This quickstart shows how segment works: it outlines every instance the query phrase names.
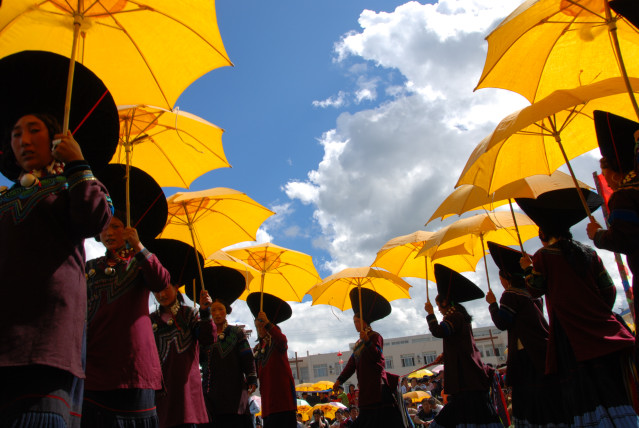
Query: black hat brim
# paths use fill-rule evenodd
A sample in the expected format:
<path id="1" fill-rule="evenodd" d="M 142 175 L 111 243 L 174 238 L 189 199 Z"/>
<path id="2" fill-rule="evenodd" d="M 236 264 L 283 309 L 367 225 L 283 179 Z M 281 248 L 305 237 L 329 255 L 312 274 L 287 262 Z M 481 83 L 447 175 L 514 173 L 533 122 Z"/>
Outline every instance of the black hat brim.
<path id="1" fill-rule="evenodd" d="M 536 199 L 528 198 L 516 198 L 515 200 L 522 210 L 542 229 L 546 232 L 560 232 L 569 230 L 571 227 L 587 217 L 587 215 L 576 188 L 565 188 L 546 192 L 540 195 Z M 597 193 L 587 189 L 580 189 L 586 201 L 586 203 L 591 213 L 595 211 L 603 204 L 603 199 Z"/>
<path id="2" fill-rule="evenodd" d="M 292 308 L 287 302 L 269 293 L 263 293 L 262 309 L 271 323 L 278 324 L 289 319 L 292 315 Z M 260 311 L 260 301 L 261 297 L 259 292 L 255 292 L 248 295 L 246 299 L 247 304 L 255 319 L 257 317 Z"/>
<path id="3" fill-rule="evenodd" d="M 172 239 L 154 239 L 145 244 L 146 248 L 156 256 L 171 275 L 171 284 L 178 286 L 185 285 L 185 292 L 189 287 L 193 289 L 193 279 L 199 287 L 199 274 L 197 262 L 203 267 L 203 257 L 198 251 L 196 260 L 196 251 L 192 246 L 180 241 Z"/>
<path id="4" fill-rule="evenodd" d="M 0 125 L 3 139 L 0 150 L 11 150 L 8 137 L 10 131 L 20 117 L 28 114 L 49 113 L 56 117 L 61 125 L 63 121 L 67 81 L 70 59 L 50 52 L 36 51 L 23 51 L 0 59 L 0 79 L 3 83 L 0 87 Z M 77 62 L 75 68 L 69 122 L 69 127 L 81 148 L 84 157 L 91 167 L 94 173 L 98 172 L 109 163 L 116 149 L 119 136 L 119 121 L 117 108 L 111 95 L 102 81 L 92 71 Z M 0 167 L 0 172 L 11 180 L 15 180 L 22 170 L 18 167 L 4 161 Z"/>
<path id="5" fill-rule="evenodd" d="M 391 313 L 392 309 L 390 303 L 383 296 L 371 289 L 357 287 L 352 289 L 349 293 L 349 296 L 354 313 L 357 314 L 368 324 L 386 317 Z M 363 310 L 360 310 L 359 297 L 359 290 L 361 290 L 361 295 Z"/>
<path id="6" fill-rule="evenodd" d="M 639 27 L 639 6 L 636 0 L 611 0 L 609 2 L 610 8 L 614 10 L 618 14 L 622 16 L 638 29 Z"/>
<path id="7" fill-rule="evenodd" d="M 490 254 L 498 268 L 502 271 L 507 272 L 512 275 L 524 275 L 524 272 L 520 265 L 520 260 L 522 256 L 521 252 L 506 246 L 489 241 L 487 243 Z"/>
<path id="8" fill-rule="evenodd" d="M 153 239 L 161 233 L 166 224 L 168 215 L 168 206 L 166 198 L 161 187 L 149 174 L 138 168 L 130 166 L 130 180 L 129 185 L 131 226 L 136 228 L 142 242 Z M 126 209 L 126 166 L 121 164 L 109 164 L 96 174 L 97 178 L 103 183 L 108 190 L 114 205 L 115 209 L 124 213 Z"/>
<path id="9" fill-rule="evenodd" d="M 435 264 L 434 269 L 437 285 L 438 295 L 443 299 L 450 303 L 451 302 L 460 303 L 475 300 L 484 297 L 484 293 L 480 288 L 467 278 L 452 269 L 440 264 Z"/>
<path id="10" fill-rule="evenodd" d="M 230 305 L 238 299 L 246 289 L 246 279 L 239 271 L 225 266 L 214 266 L 212 267 L 207 267 L 203 269 L 203 277 L 206 289 L 213 300 L 219 299 Z M 193 300 L 192 291 L 192 287 L 187 287 L 186 292 L 188 297 Z M 198 280 L 196 287 L 196 296 L 199 296 L 201 288 Z"/>
<path id="11" fill-rule="evenodd" d="M 597 139 L 601 155 L 605 157 L 612 170 L 622 173 L 627 173 L 635 168 L 635 143 L 634 134 L 639 128 L 639 123 L 634 121 L 605 111 L 595 110 L 593 114 Z"/>

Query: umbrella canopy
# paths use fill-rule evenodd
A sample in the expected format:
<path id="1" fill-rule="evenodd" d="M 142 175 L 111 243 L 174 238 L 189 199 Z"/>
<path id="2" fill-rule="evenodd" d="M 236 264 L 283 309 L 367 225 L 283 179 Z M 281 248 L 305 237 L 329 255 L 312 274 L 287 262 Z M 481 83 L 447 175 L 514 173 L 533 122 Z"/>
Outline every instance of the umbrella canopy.
<path id="1" fill-rule="evenodd" d="M 318 390 L 313 387 L 314 384 L 312 383 L 303 383 L 296 385 L 295 390 L 299 392 L 309 392 L 316 391 Z"/>
<path id="2" fill-rule="evenodd" d="M 424 399 L 426 399 L 431 398 L 431 394 L 425 391 L 422 391 L 419 390 L 415 391 L 411 391 L 403 394 L 403 398 L 411 400 L 412 403 L 416 403 L 420 402 Z"/>
<path id="3" fill-rule="evenodd" d="M 557 189 L 575 187 L 570 175 L 556 169 L 551 175 L 535 175 L 522 178 L 509 183 L 490 194 L 480 187 L 469 184 L 461 185 L 451 193 L 437 209 L 426 224 L 437 218 L 445 219 L 453 215 L 460 215 L 468 211 L 477 210 L 493 211 L 497 207 L 508 204 L 509 200 L 520 197 L 535 198 L 545 192 Z M 590 189 L 591 187 L 579 180 L 580 188 Z"/>
<path id="4" fill-rule="evenodd" d="M 150 0 L 143 3 L 128 1 L 60 1 L 4 0 L 0 9 L 0 57 L 24 50 L 37 49 L 53 52 L 66 56 L 70 54 L 101 77 L 110 89 L 118 105 L 130 105 L 143 102 L 171 109 L 180 95 L 193 81 L 217 67 L 231 65 L 224 48 L 216 21 L 214 1 L 183 0 L 178 2 L 170 0 Z M 78 35 L 82 37 L 77 49 L 71 49 Z"/>
<path id="5" fill-rule="evenodd" d="M 478 247 L 482 247 L 481 243 L 490 240 L 505 245 L 519 245 L 512 215 L 508 212 L 500 211 L 500 212 L 480 214 L 461 219 L 435 232 L 430 238 L 426 240 L 422 249 L 418 255 L 425 254 L 434 247 L 441 249 L 448 248 L 463 243 L 469 251 L 474 252 Z M 515 217 L 523 241 L 538 236 L 538 230 L 533 221 L 523 214 L 516 213 Z"/>
<path id="6" fill-rule="evenodd" d="M 424 377 L 429 377 L 434 375 L 434 373 L 427 369 L 420 369 L 410 373 L 407 377 L 410 379 L 414 378 L 419 379 L 423 378 Z"/>
<path id="7" fill-rule="evenodd" d="M 137 229 L 139 237 L 143 243 L 153 239 L 161 233 L 166 223 L 168 214 L 167 202 L 162 189 L 159 185 L 150 175 L 138 168 L 132 167 L 129 170 L 129 184 L 134 196 L 130 206 L 130 224 Z M 100 171 L 96 176 L 105 186 L 108 190 L 116 210 L 124 212 L 126 204 L 126 166 L 119 164 L 109 164 Z"/>
<path id="8" fill-rule="evenodd" d="M 307 292 L 313 299 L 312 305 L 321 304 L 325 304 L 333 306 L 343 311 L 350 309 L 352 307 L 349 295 L 351 290 L 359 287 L 373 290 L 389 301 L 404 298 L 410 298 L 409 289 L 412 286 L 406 282 L 400 277 L 389 272 L 369 267 L 361 267 L 357 268 L 348 268 L 341 271 L 328 277 Z"/>
<path id="9" fill-rule="evenodd" d="M 480 187 L 491 193 L 511 182 L 529 176 L 541 174 L 549 175 L 560 166 L 575 157 L 597 147 L 597 142 L 593 127 L 593 110 L 604 110 L 627 116 L 633 113 L 625 92 L 622 78 L 615 78 L 567 90 L 557 91 L 540 101 L 508 116 L 501 121 L 492 133 L 479 143 L 471 155 L 456 185 L 472 184 Z M 639 78 L 631 80 L 633 87 L 639 88 Z"/>
<path id="10" fill-rule="evenodd" d="M 522 95 L 532 103 L 547 96 L 557 89 L 571 88 L 619 76 L 639 76 L 639 63 L 635 60 L 639 55 L 639 31 L 623 18 L 610 11 L 607 0 L 577 0 L 571 1 L 549 0 L 529 0 L 522 4 L 496 27 L 487 37 L 488 49 L 485 65 L 476 89 L 487 87 L 496 87 L 510 90 Z M 632 60 L 624 64 L 621 55 Z M 638 88 L 633 82 L 631 88 Z"/>
<path id="11" fill-rule="evenodd" d="M 306 415 L 310 418 L 312 418 L 313 412 L 317 409 L 322 410 L 326 419 L 334 419 L 336 414 L 337 410 L 347 408 L 343 404 L 336 402 L 330 402 L 328 403 L 319 403 L 313 406 L 311 409 L 307 410 Z"/>
<path id="12" fill-rule="evenodd" d="M 332 390 L 334 385 L 334 382 L 327 380 L 323 380 L 316 382 L 312 385 L 317 388 L 318 388 L 319 391 Z"/>
<path id="13" fill-rule="evenodd" d="M 204 267 L 215 266 L 225 266 L 236 270 L 244 276 L 247 284 L 250 284 L 253 279 L 261 273 L 237 258 L 230 255 L 222 250 L 218 250 L 209 256 L 204 262 Z M 240 298 L 241 300 L 245 300 L 248 293 L 248 289 Z"/>
<path id="14" fill-rule="evenodd" d="M 9 132 L 9 127 L 13 127 L 18 119 L 26 114 L 41 113 L 50 113 L 62 124 L 65 106 L 68 66 L 68 58 L 48 52 L 34 51 L 25 51 L 0 59 L 0 96 L 3 101 L 0 105 L 0 132 Z M 76 90 L 71 100 L 72 109 L 69 124 L 74 137 L 80 146 L 84 157 L 90 165 L 94 173 L 98 173 L 107 163 L 112 156 L 117 144 L 117 109 L 114 101 L 107 88 L 97 75 L 84 66 L 79 66 L 74 76 L 73 86 Z M 11 180 L 16 179 L 22 170 L 15 163 L 14 158 L 0 164 L 0 172 Z M 11 151 L 8 137 L 0 147 L 0 151 Z M 0 14 L 5 6 L 1 5 Z"/>
<path id="15" fill-rule="evenodd" d="M 241 242 L 255 240 L 258 228 L 264 221 L 274 213 L 253 200 L 244 193 L 229 188 L 215 188 L 194 192 L 178 192 L 167 199 L 169 213 L 166 226 L 160 237 L 165 238 L 177 239 L 194 245 L 202 254 L 209 255 L 224 247 Z"/>
<path id="16" fill-rule="evenodd" d="M 155 178 L 162 187 L 179 187 L 188 188 L 196 178 L 213 169 L 230 166 L 225 156 L 222 144 L 222 129 L 192 114 L 176 110 L 171 111 L 157 107 L 140 105 L 118 107 L 120 122 L 120 140 L 111 163 L 129 164 L 141 168 Z"/>
<path id="17" fill-rule="evenodd" d="M 256 277 L 248 286 L 248 292 L 262 292 L 271 294 L 283 300 L 301 302 L 308 289 L 321 280 L 313 263 L 311 256 L 303 253 L 277 246 L 271 243 L 266 243 L 232 250 L 226 253 L 239 259 L 261 273 L 259 283 Z"/>
<path id="18" fill-rule="evenodd" d="M 474 270 L 476 265 L 480 258 L 470 253 L 464 246 L 460 246 L 456 252 L 440 251 L 430 251 L 426 257 L 426 261 L 420 257 L 416 257 L 421 250 L 425 241 L 435 232 L 420 231 L 394 238 L 385 243 L 378 252 L 372 267 L 381 268 L 401 277 L 425 278 L 434 282 L 433 264 L 436 259 L 438 263 L 446 265 L 460 272 Z"/>

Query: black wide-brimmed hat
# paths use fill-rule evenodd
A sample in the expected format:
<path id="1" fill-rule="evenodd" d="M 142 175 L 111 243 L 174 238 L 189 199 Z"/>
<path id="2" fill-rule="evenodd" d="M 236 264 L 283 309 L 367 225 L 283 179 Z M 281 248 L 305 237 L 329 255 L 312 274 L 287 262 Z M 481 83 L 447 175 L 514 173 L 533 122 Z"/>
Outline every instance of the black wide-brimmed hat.
<path id="1" fill-rule="evenodd" d="M 521 252 L 506 246 L 489 241 L 487 243 L 490 254 L 498 268 L 502 271 L 514 276 L 524 276 L 524 271 L 520 265 L 520 260 L 522 256 Z"/>
<path id="2" fill-rule="evenodd" d="M 609 3 L 610 8 L 620 15 L 626 19 L 633 25 L 637 28 L 639 28 L 639 5 L 637 4 L 637 0 L 610 0 Z"/>
<path id="3" fill-rule="evenodd" d="M 364 288 L 353 288 L 349 294 L 354 314 L 359 314 L 360 318 L 370 325 L 373 322 L 384 318 L 390 314 L 392 310 L 390 303 L 382 296 L 378 293 L 370 289 Z M 362 310 L 360 310 L 359 299 L 359 290 L 361 289 Z"/>
<path id="4" fill-rule="evenodd" d="M 268 319 L 271 323 L 278 324 L 289 319 L 292 315 L 292 308 L 287 302 L 271 294 L 263 293 L 263 297 L 262 310 L 265 312 Z M 246 301 L 249 308 L 254 317 L 257 318 L 260 311 L 260 292 L 255 292 L 248 295 Z"/>
<path id="5" fill-rule="evenodd" d="M 611 169 L 624 174 L 629 172 L 635 168 L 635 143 L 634 134 L 639 128 L 639 123 L 634 121 L 605 111 L 595 110 L 593 113 L 596 133 L 601 155 L 605 157 Z"/>
<path id="6" fill-rule="evenodd" d="M 171 284 L 178 286 L 185 285 L 185 291 L 189 288 L 193 289 L 193 279 L 199 287 L 199 274 L 197 262 L 203 265 L 203 257 L 198 251 L 196 260 L 196 251 L 192 246 L 180 241 L 172 239 L 155 239 L 145 243 L 146 248 L 155 255 L 170 274 L 171 278 Z"/>
<path id="7" fill-rule="evenodd" d="M 434 270 L 437 286 L 438 294 L 440 298 L 445 299 L 448 303 L 452 302 L 459 303 L 470 301 L 484 297 L 484 292 L 476 285 L 471 281 L 459 273 L 441 264 L 434 264 Z"/>
<path id="8" fill-rule="evenodd" d="M 207 267 L 203 269 L 203 277 L 206 289 L 213 300 L 218 299 L 222 300 L 229 306 L 239 298 L 246 289 L 246 279 L 239 271 L 225 266 L 215 266 L 211 267 Z M 186 287 L 186 295 L 193 301 L 192 291 L 192 287 Z M 201 288 L 198 280 L 196 288 L 196 296 L 199 296 Z"/>
<path id="9" fill-rule="evenodd" d="M 129 182 L 131 227 L 136 228 L 142 242 L 153 239 L 161 233 L 166 224 L 168 215 L 168 206 L 166 198 L 161 187 L 149 174 L 138 168 L 130 166 L 130 178 Z M 108 190 L 114 205 L 115 209 L 124 213 L 126 205 L 126 166 L 121 164 L 109 164 L 95 175 L 105 186 Z"/>
<path id="10" fill-rule="evenodd" d="M 19 118 L 28 114 L 47 113 L 53 115 L 62 125 L 70 59 L 54 53 L 39 51 L 23 51 L 0 59 L 0 101 L 0 139 L 0 151 L 4 152 L 0 166 L 0 172 L 11 180 L 16 180 L 21 171 L 20 167 L 15 165 L 9 139 L 9 132 Z M 101 80 L 87 68 L 76 62 L 73 84 L 69 124 L 69 128 L 81 148 L 85 159 L 95 172 L 99 172 L 111 159 L 115 151 L 119 136 L 119 121 L 117 107 L 111 95 Z"/>
<path id="11" fill-rule="evenodd" d="M 557 232 L 568 231 L 571 227 L 587 217 L 587 215 L 576 188 L 565 188 L 546 192 L 540 195 L 536 199 L 528 198 L 516 198 L 515 200 L 522 210 L 542 229 L 546 232 Z M 596 211 L 603 203 L 603 199 L 597 193 L 587 189 L 582 188 L 581 191 L 591 212 Z"/>

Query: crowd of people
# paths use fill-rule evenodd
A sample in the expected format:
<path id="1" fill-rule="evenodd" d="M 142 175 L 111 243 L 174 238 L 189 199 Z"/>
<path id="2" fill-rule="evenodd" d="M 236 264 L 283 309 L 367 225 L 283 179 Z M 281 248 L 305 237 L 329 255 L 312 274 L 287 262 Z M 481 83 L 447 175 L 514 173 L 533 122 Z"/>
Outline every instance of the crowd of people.
<path id="1" fill-rule="evenodd" d="M 17 184 L 0 195 L 0 228 L 4 240 L 0 250 L 0 267 L 6 304 L 0 314 L 3 329 L 0 351 L 0 427 L 254 427 L 258 421 L 252 413 L 250 396 L 258 390 L 261 398 L 259 425 L 266 427 L 334 427 L 483 426 L 638 426 L 635 336 L 612 310 L 617 290 L 595 250 L 573 239 L 570 228 L 586 216 L 580 204 L 544 204 L 542 198 L 517 201 L 538 227 L 543 247 L 532 256 L 492 243 L 488 244 L 505 289 L 498 303 L 491 289 L 485 296 L 493 323 L 508 334 L 508 358 L 505 376 L 483 363 L 472 333 L 472 317 L 462 304 L 484 297 L 484 292 L 466 277 L 442 265 L 434 265 L 438 293 L 435 302 L 441 322 L 430 300 L 424 306 L 430 333 L 443 341 L 443 376 L 424 382 L 402 380 L 385 370 L 382 336 L 370 326 L 392 313 L 390 303 L 377 292 L 362 287 L 350 290 L 354 328 L 359 336 L 348 361 L 334 383 L 334 400 L 342 405 L 331 421 L 318 408 L 307 423 L 297 411 L 297 395 L 288 357 L 287 338 L 278 325 L 292 316 L 291 306 L 275 296 L 256 292 L 245 299 L 255 319 L 258 342 L 251 348 L 244 328 L 227 323 L 233 304 L 246 290 L 246 278 L 238 271 L 224 267 L 204 268 L 204 283 L 190 297 L 199 301 L 199 309 L 188 307 L 178 287 L 185 282 L 185 263 L 193 254 L 192 247 L 159 242 L 143 243 L 136 229 L 127 225 L 126 215 L 114 206 L 106 188 L 94 175 L 72 133 L 63 133 L 54 115 L 35 109 L 3 121 L 8 133 L 0 148 L 0 171 Z M 639 124 L 617 128 L 615 118 L 608 114 L 596 123 L 602 154 L 601 167 L 613 190 L 608 230 L 592 221 L 587 230 L 596 247 L 627 254 L 632 272 L 636 274 L 639 243 L 639 192 L 634 134 Z M 95 237 L 105 246 L 105 255 L 85 262 L 84 239 Z M 430 392 L 418 408 L 403 400 L 402 393 L 420 390 Z M 584 194 L 594 210 L 603 202 L 594 194 Z M 151 314 L 148 304 L 152 292 L 159 305 Z M 28 264 L 37 256 L 38 269 Z M 544 318 L 542 296 L 549 318 Z M 356 385 L 346 383 L 355 374 Z"/>

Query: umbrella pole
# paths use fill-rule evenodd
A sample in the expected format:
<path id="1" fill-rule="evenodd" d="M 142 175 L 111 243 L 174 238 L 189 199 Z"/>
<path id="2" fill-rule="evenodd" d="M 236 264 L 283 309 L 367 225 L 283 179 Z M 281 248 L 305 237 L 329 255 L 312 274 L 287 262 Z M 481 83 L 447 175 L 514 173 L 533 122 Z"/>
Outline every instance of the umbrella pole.
<path id="1" fill-rule="evenodd" d="M 197 279 L 193 278 L 193 300 L 194 310 L 196 307 L 196 280 Z"/>
<path id="2" fill-rule="evenodd" d="M 64 114 L 62 128 L 63 134 L 66 134 L 69 129 L 69 124 L 71 100 L 73 83 L 75 67 L 75 63 L 77 44 L 78 37 L 81 24 L 80 19 L 80 15 L 77 13 L 74 17 L 73 41 L 68 73 L 66 93 L 64 108 Z M 81 0 L 78 0 L 78 10 L 79 12 Z"/>
<path id="3" fill-rule="evenodd" d="M 360 331 L 362 331 L 364 330 L 363 326 L 363 322 L 364 322 L 362 313 L 363 313 L 362 301 L 361 290 L 361 284 L 358 283 L 358 288 L 359 310 L 360 327 Z"/>
<path id="4" fill-rule="evenodd" d="M 426 256 L 424 257 L 425 263 L 425 270 L 426 288 L 426 292 L 427 302 L 430 302 L 429 298 L 428 279 L 428 256 Z"/>
<path id="5" fill-rule="evenodd" d="M 130 154 L 131 150 L 130 148 L 130 144 L 125 142 L 126 163 L 125 186 L 125 192 L 126 214 L 126 224 L 129 228 L 131 224 L 130 215 Z"/>
<path id="6" fill-rule="evenodd" d="M 555 139 L 559 145 L 560 149 L 565 161 L 570 173 L 572 179 L 585 211 L 591 222 L 596 222 L 588 206 L 584 196 L 580 188 L 574 172 L 571 166 L 564 149 L 558 132 L 554 132 Z"/>
<path id="7" fill-rule="evenodd" d="M 618 38 L 616 20 L 613 20 L 610 11 L 609 0 L 604 1 L 606 20 L 608 27 L 609 33 L 611 36 L 616 57 L 617 57 L 619 68 L 629 95 L 632 106 L 638 119 L 639 117 L 639 107 L 635 98 L 633 89 L 630 83 L 625 65 L 622 56 Z"/>
<path id="8" fill-rule="evenodd" d="M 265 272 L 262 272 L 261 275 L 260 294 L 260 312 L 264 311 L 263 310 L 263 292 L 264 286 Z"/>
<path id="9" fill-rule="evenodd" d="M 483 238 L 483 234 L 480 234 L 480 238 L 482 245 L 483 256 L 486 274 L 487 281 L 488 285 L 488 290 L 491 291 L 489 276 L 487 265 L 485 247 Z"/>
<path id="10" fill-rule="evenodd" d="M 525 252 L 523 246 L 523 242 L 522 242 L 516 219 L 514 210 L 512 204 L 512 200 L 510 197 L 508 200 L 513 220 L 518 238 L 518 239 L 522 254 L 526 253 Z"/>
<path id="11" fill-rule="evenodd" d="M 203 279 L 203 275 L 202 268 L 199 261 L 194 232 L 192 223 L 190 219 L 188 214 L 188 210 L 185 202 L 183 202 L 183 207 L 187 218 L 187 222 L 191 236 L 194 250 L 194 254 L 196 261 L 197 266 L 202 288 L 202 290 L 206 290 L 205 284 Z"/>

